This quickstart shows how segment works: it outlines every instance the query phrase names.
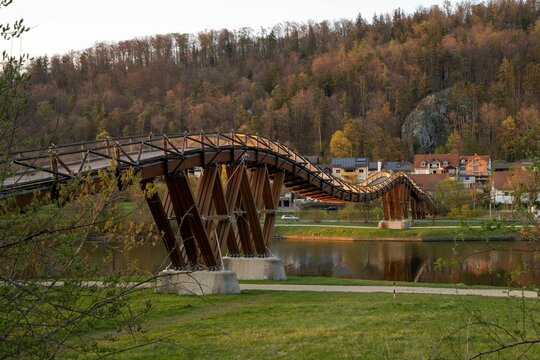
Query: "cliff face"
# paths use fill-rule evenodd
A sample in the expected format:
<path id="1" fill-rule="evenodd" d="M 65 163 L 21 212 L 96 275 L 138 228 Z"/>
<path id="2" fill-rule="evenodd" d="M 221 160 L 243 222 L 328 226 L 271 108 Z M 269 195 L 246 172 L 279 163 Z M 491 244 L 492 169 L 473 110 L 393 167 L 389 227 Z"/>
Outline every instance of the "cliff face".
<path id="1" fill-rule="evenodd" d="M 423 99 L 411 113 L 406 118 L 402 128 L 402 138 L 406 139 L 420 147 L 418 151 L 426 153 L 434 151 L 437 146 L 445 144 L 450 131 L 449 127 L 448 114 L 450 110 L 451 100 L 450 101 L 451 89 L 446 89 L 440 92 L 432 94 Z"/>

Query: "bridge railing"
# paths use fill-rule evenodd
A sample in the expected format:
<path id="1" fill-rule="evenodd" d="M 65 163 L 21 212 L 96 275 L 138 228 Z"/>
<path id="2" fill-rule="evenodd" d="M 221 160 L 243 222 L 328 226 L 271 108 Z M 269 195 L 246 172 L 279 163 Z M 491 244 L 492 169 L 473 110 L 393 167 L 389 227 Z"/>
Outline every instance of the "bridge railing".
<path id="1" fill-rule="evenodd" d="M 375 184 L 371 184 L 376 177 L 381 178 L 380 174 L 370 177 L 362 183 L 354 185 L 326 173 L 306 158 L 287 146 L 277 141 L 255 134 L 239 133 L 232 131 L 230 132 L 173 134 L 169 136 L 151 134 L 144 136 L 124 137 L 113 139 L 109 138 L 81 143 L 76 143 L 15 152 L 11 154 L 15 175 L 19 175 L 21 179 L 28 173 L 41 171 L 39 180 L 49 180 L 59 176 L 64 177 L 74 176 L 96 168 L 109 167 L 114 161 L 135 166 L 152 158 L 173 155 L 183 156 L 186 151 L 199 150 L 205 151 L 213 149 L 217 151 L 221 148 L 227 147 L 262 150 L 276 154 L 305 169 L 308 173 L 334 187 L 352 194 L 367 194 L 380 193 L 386 191 L 397 182 L 406 182 L 419 197 L 431 198 L 407 175 L 402 173 L 389 176 L 382 182 Z"/>

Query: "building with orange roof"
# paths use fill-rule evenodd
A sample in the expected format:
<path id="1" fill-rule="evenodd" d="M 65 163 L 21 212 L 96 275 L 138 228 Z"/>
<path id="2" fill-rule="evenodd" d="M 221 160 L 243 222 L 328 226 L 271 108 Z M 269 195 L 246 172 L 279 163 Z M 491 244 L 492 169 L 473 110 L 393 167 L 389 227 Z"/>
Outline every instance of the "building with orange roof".
<path id="1" fill-rule="evenodd" d="M 511 204 L 514 202 L 514 198 L 511 181 L 511 175 L 509 171 L 497 171 L 492 174 L 491 179 L 491 197 L 494 203 L 499 204 Z"/>
<path id="2" fill-rule="evenodd" d="M 490 175 L 491 163 L 491 159 L 489 155 L 463 155 L 450 153 L 448 154 L 416 154 L 414 157 L 414 174 L 449 174 L 453 176 L 467 187 L 472 187 L 478 182 L 486 183 Z"/>
<path id="3" fill-rule="evenodd" d="M 459 160 L 459 168 L 458 173 L 461 182 L 465 185 L 469 187 L 473 186 L 477 182 L 486 182 L 490 176 L 491 170 L 491 159 L 489 155 L 460 155 Z"/>
<path id="4" fill-rule="evenodd" d="M 447 173 L 452 174 L 456 174 L 456 170 L 459 166 L 459 154 L 416 154 L 414 157 L 413 168 L 414 166 L 414 174 L 442 174 Z"/>

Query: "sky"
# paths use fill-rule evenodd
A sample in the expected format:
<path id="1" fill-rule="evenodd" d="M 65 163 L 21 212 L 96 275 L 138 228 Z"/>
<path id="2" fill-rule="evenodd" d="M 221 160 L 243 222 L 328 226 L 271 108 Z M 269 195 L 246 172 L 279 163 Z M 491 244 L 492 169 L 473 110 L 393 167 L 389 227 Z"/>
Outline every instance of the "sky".
<path id="1" fill-rule="evenodd" d="M 7 50 L 9 54 L 16 55 L 23 53 L 33 56 L 61 54 L 74 50 L 83 50 L 92 46 L 97 42 L 114 42 L 158 34 L 177 33 L 195 33 L 206 30 L 227 28 L 232 31 L 244 27 L 250 27 L 256 32 L 262 28 L 270 28 L 279 23 L 288 21 L 302 23 L 310 20 L 319 21 L 324 20 L 355 19 L 359 13 L 370 22 L 374 14 L 389 13 L 399 7 L 406 13 L 412 13 L 419 7 L 429 7 L 433 5 L 442 5 L 443 0 L 418 0 L 406 1 L 384 0 L 272 0 L 268 1 L 246 0 L 193 0 L 187 1 L 169 0 L 15 0 L 9 7 L 0 8 L 0 24 L 23 18 L 25 24 L 32 29 L 20 39 L 0 42 L 1 50 Z"/>

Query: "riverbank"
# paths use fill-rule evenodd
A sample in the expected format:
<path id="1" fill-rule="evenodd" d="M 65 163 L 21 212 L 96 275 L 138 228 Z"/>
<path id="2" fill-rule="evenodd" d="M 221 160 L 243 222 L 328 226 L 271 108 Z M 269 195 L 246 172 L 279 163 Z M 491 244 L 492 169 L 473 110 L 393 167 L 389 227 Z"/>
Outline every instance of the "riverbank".
<path id="1" fill-rule="evenodd" d="M 345 225 L 310 223 L 305 222 L 298 224 L 275 224 L 274 237 L 281 239 L 294 240 L 347 241 L 416 241 L 423 242 L 446 241 L 511 241 L 516 239 L 516 228 L 499 226 L 493 227 L 480 225 L 468 226 L 463 226 L 439 225 L 431 227 L 427 226 L 417 226 L 404 230 L 381 229 L 371 226 Z"/>
<path id="2" fill-rule="evenodd" d="M 471 237 L 416 237 L 412 236 L 392 237 L 379 237 L 375 236 L 371 237 L 357 237 L 335 236 L 323 236 L 301 235 L 282 235 L 278 236 L 275 236 L 275 239 L 283 240 L 306 241 L 343 241 L 347 242 L 362 241 L 368 242 L 375 241 L 402 242 L 438 242 L 461 241 L 514 241 L 517 239 L 509 234 L 509 236 Z"/>

